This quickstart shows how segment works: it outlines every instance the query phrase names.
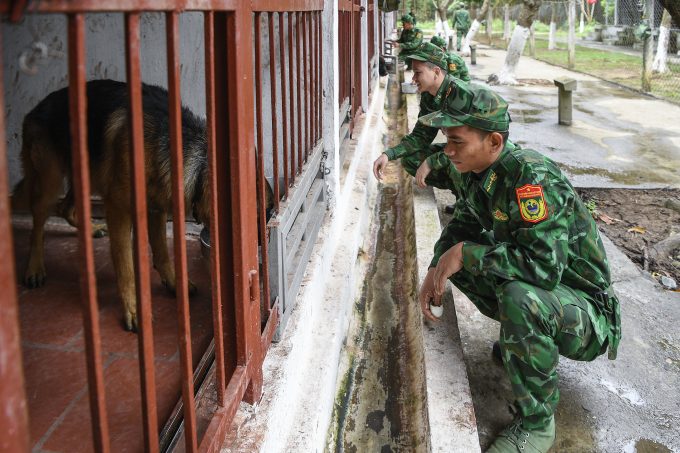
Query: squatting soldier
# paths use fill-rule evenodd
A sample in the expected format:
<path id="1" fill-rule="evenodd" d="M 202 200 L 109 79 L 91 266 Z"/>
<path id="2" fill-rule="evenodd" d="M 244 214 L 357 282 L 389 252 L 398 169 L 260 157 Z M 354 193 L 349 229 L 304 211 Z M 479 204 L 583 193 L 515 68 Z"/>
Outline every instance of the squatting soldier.
<path id="1" fill-rule="evenodd" d="M 400 56 L 404 57 L 410 54 L 415 49 L 419 47 L 423 42 L 423 34 L 422 30 L 414 25 L 414 20 L 412 16 L 406 13 L 402 18 L 403 30 L 397 42 L 391 41 L 395 46 L 400 47 Z M 409 64 L 409 69 L 411 68 Z"/>
<path id="2" fill-rule="evenodd" d="M 508 140 L 509 120 L 506 102 L 493 90 L 474 84 L 459 85 L 440 111 L 419 119 L 424 126 L 441 128 L 448 139 L 444 152 L 450 168 L 449 175 L 460 189 L 453 218 L 436 244 L 430 268 L 419 293 L 421 309 L 429 319 L 439 321 L 430 311 L 430 299 L 438 306 L 447 278 L 466 295 L 483 314 L 500 322 L 500 353 L 514 393 L 515 420 L 497 438 L 487 452 L 547 452 L 555 440 L 554 413 L 559 400 L 557 366 L 560 355 L 579 361 L 591 361 L 609 349 L 609 359 L 615 359 L 621 335 L 619 302 L 612 289 L 609 264 L 603 244 L 594 220 L 557 164 L 534 150 L 524 149 Z"/>
<path id="3" fill-rule="evenodd" d="M 462 57 L 455 53 L 446 49 L 446 41 L 442 38 L 438 36 L 433 36 L 430 42 L 439 47 L 446 53 L 448 64 L 448 72 L 449 74 L 466 82 L 470 82 L 471 80 L 469 76 L 467 67 Z"/>
<path id="4" fill-rule="evenodd" d="M 448 63 L 444 52 L 439 48 L 431 43 L 424 43 L 405 58 L 412 61 L 413 67 L 413 83 L 416 84 L 421 95 L 419 117 L 441 110 L 445 100 L 457 88 L 456 78 L 447 74 Z M 382 181 L 382 173 L 389 161 L 401 158 L 402 165 L 408 173 L 414 176 L 423 162 L 431 155 L 441 150 L 442 146 L 432 148 L 428 146 L 432 143 L 440 129 L 417 123 L 412 132 L 404 136 L 398 145 L 388 149 L 374 162 L 373 172 L 376 178 Z M 450 178 L 441 178 L 445 188 L 454 189 Z"/>
<path id="5" fill-rule="evenodd" d="M 456 30 L 457 40 L 457 50 L 461 50 L 461 39 L 466 36 L 470 28 L 471 24 L 471 20 L 468 12 L 464 8 L 465 5 L 462 3 L 458 3 L 459 9 L 455 11 L 453 18 L 453 26 Z"/>
<path id="6" fill-rule="evenodd" d="M 411 16 L 413 20 L 413 25 L 416 25 L 417 23 L 417 17 L 414 9 L 412 7 L 409 13 Z"/>

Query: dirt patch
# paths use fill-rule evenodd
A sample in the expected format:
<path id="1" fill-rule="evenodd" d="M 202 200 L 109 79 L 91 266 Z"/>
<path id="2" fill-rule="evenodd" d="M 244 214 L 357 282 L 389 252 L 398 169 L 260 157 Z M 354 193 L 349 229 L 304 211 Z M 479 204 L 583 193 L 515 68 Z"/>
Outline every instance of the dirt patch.
<path id="1" fill-rule="evenodd" d="M 598 228 L 611 239 L 613 243 L 637 265 L 643 269 L 643 247 L 655 244 L 675 234 L 680 234 L 680 213 L 665 207 L 663 199 L 680 199 L 680 192 L 676 189 L 641 190 L 637 189 L 579 189 L 578 193 L 589 208 L 594 211 Z M 649 263 L 649 271 L 658 279 L 662 276 L 670 277 L 680 284 L 680 254 L 676 249 L 672 254 Z"/>

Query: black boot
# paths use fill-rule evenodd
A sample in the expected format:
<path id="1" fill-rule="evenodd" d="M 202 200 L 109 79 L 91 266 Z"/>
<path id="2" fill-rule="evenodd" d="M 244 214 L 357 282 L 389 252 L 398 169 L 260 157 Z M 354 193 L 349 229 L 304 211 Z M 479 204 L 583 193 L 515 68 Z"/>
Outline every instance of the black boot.
<path id="1" fill-rule="evenodd" d="M 502 361 L 502 357 L 501 353 L 500 342 L 499 340 L 496 340 L 493 345 L 492 351 L 492 355 L 497 359 Z"/>
<path id="2" fill-rule="evenodd" d="M 453 214 L 455 211 L 455 205 L 446 205 L 445 208 L 445 213 L 449 214 Z"/>

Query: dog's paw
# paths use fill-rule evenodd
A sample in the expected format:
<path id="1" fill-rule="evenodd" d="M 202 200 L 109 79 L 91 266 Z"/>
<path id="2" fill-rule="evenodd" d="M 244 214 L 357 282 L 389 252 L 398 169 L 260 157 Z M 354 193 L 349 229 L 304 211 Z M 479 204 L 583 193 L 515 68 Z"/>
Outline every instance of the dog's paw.
<path id="1" fill-rule="evenodd" d="M 168 290 L 173 296 L 176 295 L 176 289 L 175 284 L 174 282 L 170 282 L 169 279 L 163 278 L 162 277 L 161 282 Z"/>
<path id="2" fill-rule="evenodd" d="M 39 268 L 41 269 L 33 270 L 29 269 L 27 270 L 23 281 L 24 285 L 30 289 L 38 288 L 44 285 L 46 278 L 46 273 L 44 268 Z"/>
<path id="3" fill-rule="evenodd" d="M 106 224 L 92 224 L 92 234 L 93 238 L 101 238 L 107 236 L 108 236 L 108 228 Z"/>
<path id="4" fill-rule="evenodd" d="M 190 280 L 189 279 L 188 286 L 188 291 L 190 296 L 196 295 L 198 293 L 198 289 L 196 285 Z"/>
<path id="5" fill-rule="evenodd" d="M 130 331 L 134 333 L 138 333 L 138 329 L 137 326 L 138 326 L 136 313 L 125 312 L 125 316 L 124 323 L 124 327 L 126 331 Z"/>

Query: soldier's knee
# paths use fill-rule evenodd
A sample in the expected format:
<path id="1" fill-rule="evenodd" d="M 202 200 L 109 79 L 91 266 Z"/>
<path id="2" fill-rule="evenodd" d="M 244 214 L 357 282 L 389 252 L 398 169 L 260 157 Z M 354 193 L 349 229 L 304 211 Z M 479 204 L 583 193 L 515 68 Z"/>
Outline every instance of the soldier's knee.
<path id="1" fill-rule="evenodd" d="M 401 164 L 404 169 L 408 173 L 412 176 L 415 176 L 418 169 L 422 163 L 420 159 L 416 153 L 411 155 L 402 157 L 401 160 Z"/>
<path id="2" fill-rule="evenodd" d="M 518 314 L 523 312 L 531 315 L 534 298 L 530 296 L 533 292 L 531 286 L 523 282 L 517 281 L 506 281 L 497 287 L 497 295 L 501 309 L 501 314 L 507 317 L 512 313 Z"/>

